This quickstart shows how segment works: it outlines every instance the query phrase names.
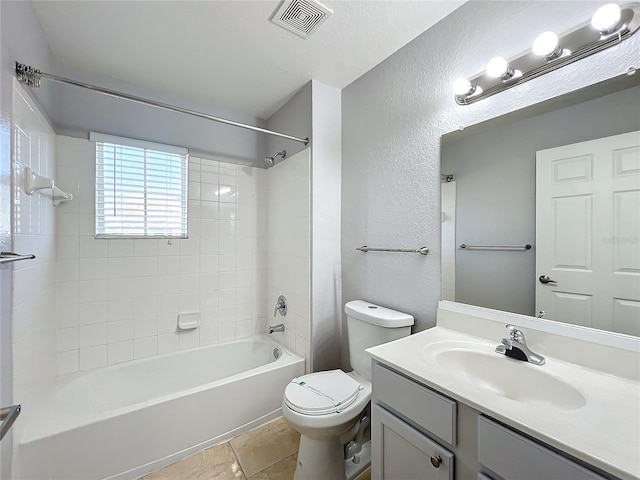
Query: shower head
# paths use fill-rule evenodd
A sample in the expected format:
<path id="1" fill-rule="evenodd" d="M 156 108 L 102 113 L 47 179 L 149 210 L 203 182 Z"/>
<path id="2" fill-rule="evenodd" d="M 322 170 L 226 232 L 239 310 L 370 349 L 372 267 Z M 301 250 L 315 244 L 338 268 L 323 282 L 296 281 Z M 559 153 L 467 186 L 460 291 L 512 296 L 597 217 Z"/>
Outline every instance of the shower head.
<path id="1" fill-rule="evenodd" d="M 275 160 L 278 156 L 282 157 L 284 159 L 286 156 L 286 150 L 281 150 L 283 151 L 275 153 L 273 156 L 267 156 L 264 160 L 264 161 L 267 165 L 267 167 L 271 167 L 274 166 Z"/>

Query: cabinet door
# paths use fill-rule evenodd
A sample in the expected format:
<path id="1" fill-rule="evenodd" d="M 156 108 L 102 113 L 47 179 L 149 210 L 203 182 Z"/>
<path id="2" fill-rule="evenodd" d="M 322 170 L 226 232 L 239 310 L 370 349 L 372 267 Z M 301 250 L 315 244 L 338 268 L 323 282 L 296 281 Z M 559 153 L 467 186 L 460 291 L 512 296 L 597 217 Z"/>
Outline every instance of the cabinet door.
<path id="1" fill-rule="evenodd" d="M 372 405 L 372 480 L 453 480 L 454 458 L 453 454 L 439 445 L 404 421 L 377 405 Z"/>

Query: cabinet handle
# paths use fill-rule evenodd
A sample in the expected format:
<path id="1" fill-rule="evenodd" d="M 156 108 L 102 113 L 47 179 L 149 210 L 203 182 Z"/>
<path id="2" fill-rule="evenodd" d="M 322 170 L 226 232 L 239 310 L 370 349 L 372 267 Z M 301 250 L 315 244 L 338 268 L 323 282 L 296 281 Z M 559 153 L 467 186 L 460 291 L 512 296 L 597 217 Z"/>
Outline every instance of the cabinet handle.
<path id="1" fill-rule="evenodd" d="M 437 456 L 431 456 L 430 459 L 431 463 L 434 468 L 439 468 L 440 464 L 441 466 L 442 461 L 441 457 L 439 455 Z"/>

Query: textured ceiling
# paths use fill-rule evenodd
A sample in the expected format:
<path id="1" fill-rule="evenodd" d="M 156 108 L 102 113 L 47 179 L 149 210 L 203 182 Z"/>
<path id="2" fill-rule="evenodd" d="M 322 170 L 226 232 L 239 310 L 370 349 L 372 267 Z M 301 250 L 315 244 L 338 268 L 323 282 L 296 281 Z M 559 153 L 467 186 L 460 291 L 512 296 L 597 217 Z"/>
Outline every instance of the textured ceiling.
<path id="1" fill-rule="evenodd" d="M 54 58 L 62 65 L 99 77 L 119 80 L 190 99 L 205 105 L 267 118 L 311 78 L 337 88 L 345 87 L 461 5 L 465 1 L 323 1 L 334 13 L 309 39 L 303 39 L 271 23 L 269 19 L 280 1 L 239 1 L 39 1 L 34 4 Z"/>

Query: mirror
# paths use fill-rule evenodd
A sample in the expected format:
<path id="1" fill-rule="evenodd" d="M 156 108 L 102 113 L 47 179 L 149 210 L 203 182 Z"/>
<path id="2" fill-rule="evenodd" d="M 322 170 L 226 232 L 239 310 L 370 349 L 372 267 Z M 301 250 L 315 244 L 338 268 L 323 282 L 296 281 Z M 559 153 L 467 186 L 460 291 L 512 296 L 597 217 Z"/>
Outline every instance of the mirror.
<path id="1" fill-rule="evenodd" d="M 551 214 L 544 213 L 536 226 L 536 152 L 640 130 L 640 74 L 621 76 L 515 112 L 443 136 L 441 150 L 442 196 L 442 299 L 533 316 L 540 314 L 543 318 L 640 336 L 640 248 L 638 208 L 640 195 L 640 149 L 634 148 L 626 158 L 626 165 L 634 171 L 631 191 L 622 222 L 612 223 L 625 225 L 625 237 L 616 236 L 602 227 L 602 222 L 586 226 L 576 206 L 574 211 L 564 206 L 563 216 L 556 216 L 555 224 L 570 226 L 563 234 L 542 234 Z M 607 308 L 598 310 L 590 295 L 575 292 L 579 287 L 552 277 L 562 270 L 589 270 L 591 264 L 606 254 L 615 259 L 622 248 L 630 257 L 629 264 L 622 269 L 633 290 L 619 298 L 614 295 Z M 568 262 L 565 267 L 536 271 L 536 262 L 543 258 L 543 251 L 551 251 L 556 259 L 563 248 L 565 257 L 590 256 L 588 263 Z M 569 243 L 566 231 L 589 230 L 589 238 L 580 244 Z M 536 303 L 536 289 L 554 287 L 555 297 Z M 616 314 L 625 319 L 616 322 Z"/>

